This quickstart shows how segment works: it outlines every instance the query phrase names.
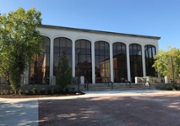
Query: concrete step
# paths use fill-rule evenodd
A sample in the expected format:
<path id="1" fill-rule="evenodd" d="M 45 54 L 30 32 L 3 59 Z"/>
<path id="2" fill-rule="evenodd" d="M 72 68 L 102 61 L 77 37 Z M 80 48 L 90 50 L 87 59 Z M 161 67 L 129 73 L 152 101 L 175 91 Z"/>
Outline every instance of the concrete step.
<path id="1" fill-rule="evenodd" d="M 89 84 L 89 90 L 92 91 L 101 91 L 112 90 L 111 85 L 110 83 L 108 87 L 108 84 L 106 83 L 99 83 L 97 84 Z M 130 86 L 124 83 L 114 83 L 113 86 L 113 90 L 126 90 L 130 89 L 129 87 Z M 131 86 L 131 89 L 144 89 L 149 89 L 149 87 L 147 87 L 142 84 L 138 84 L 132 83 Z M 84 90 L 87 90 L 85 87 Z"/>

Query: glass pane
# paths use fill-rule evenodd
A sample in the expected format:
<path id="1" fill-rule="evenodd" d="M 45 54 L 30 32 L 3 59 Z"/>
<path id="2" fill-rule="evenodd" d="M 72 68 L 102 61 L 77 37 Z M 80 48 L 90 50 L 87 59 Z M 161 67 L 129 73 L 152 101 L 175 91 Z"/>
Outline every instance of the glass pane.
<path id="1" fill-rule="evenodd" d="M 59 39 L 57 37 L 54 41 L 54 52 L 59 52 Z"/>
<path id="2" fill-rule="evenodd" d="M 60 38 L 60 47 L 66 47 L 66 39 L 64 38 Z"/>
<path id="3" fill-rule="evenodd" d="M 100 54 L 99 49 L 99 43 L 97 41 L 95 44 L 95 55 L 99 55 Z"/>
<path id="4" fill-rule="evenodd" d="M 69 39 L 66 44 L 66 52 L 71 54 L 72 52 L 72 43 Z"/>
<path id="5" fill-rule="evenodd" d="M 100 46 L 99 44 L 100 49 L 99 47 L 100 55 L 104 55 L 105 51 L 105 46 L 104 42 L 99 42 Z"/>
<path id="6" fill-rule="evenodd" d="M 109 45 L 106 41 L 105 44 L 105 55 L 109 55 L 110 51 L 109 53 Z"/>

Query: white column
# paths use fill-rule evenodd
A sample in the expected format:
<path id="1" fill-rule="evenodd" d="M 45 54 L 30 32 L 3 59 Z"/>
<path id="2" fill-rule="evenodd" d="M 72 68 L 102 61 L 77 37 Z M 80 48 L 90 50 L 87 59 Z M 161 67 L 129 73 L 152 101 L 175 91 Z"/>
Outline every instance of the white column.
<path id="1" fill-rule="evenodd" d="M 142 61 L 143 71 L 143 75 L 145 78 L 146 74 L 145 61 L 144 49 L 144 45 L 142 45 Z"/>
<path id="2" fill-rule="evenodd" d="M 127 75 L 128 79 L 127 77 L 128 81 L 131 81 L 131 74 L 130 70 L 131 72 L 130 67 L 130 61 L 129 48 L 129 44 L 126 44 L 126 51 L 127 65 Z"/>
<path id="3" fill-rule="evenodd" d="M 114 78 L 113 71 L 113 55 L 112 51 L 113 53 L 113 48 L 111 42 L 110 45 L 110 79 L 113 83 L 114 81 L 113 76 Z"/>
<path id="4" fill-rule="evenodd" d="M 94 44 L 96 43 L 92 42 L 91 43 L 91 51 L 92 65 L 92 84 L 95 84 L 95 51 Z"/>
<path id="5" fill-rule="evenodd" d="M 49 74 L 51 81 L 52 82 L 53 74 L 53 57 L 54 59 L 53 55 L 54 49 L 53 51 L 54 47 L 54 43 L 52 38 L 50 38 L 50 76 Z M 53 84 L 53 83 L 50 84 L 54 85 Z"/>
<path id="6" fill-rule="evenodd" d="M 75 64 L 76 66 L 75 61 L 75 41 L 73 39 L 72 44 L 72 76 L 75 77 Z"/>

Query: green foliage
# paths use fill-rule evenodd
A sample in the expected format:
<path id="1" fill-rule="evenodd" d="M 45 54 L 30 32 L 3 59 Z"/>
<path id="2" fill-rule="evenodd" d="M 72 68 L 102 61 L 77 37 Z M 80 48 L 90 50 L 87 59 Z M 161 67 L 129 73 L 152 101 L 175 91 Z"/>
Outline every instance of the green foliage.
<path id="1" fill-rule="evenodd" d="M 76 80 L 76 78 L 75 77 L 71 77 L 70 80 L 71 84 L 74 85 Z"/>
<path id="2" fill-rule="evenodd" d="M 58 93 L 63 93 L 63 89 L 62 88 L 58 88 Z"/>
<path id="3" fill-rule="evenodd" d="M 159 51 L 157 55 L 155 55 L 155 61 L 153 65 L 153 66 L 157 72 L 159 72 L 161 75 L 166 76 L 167 76 L 172 79 L 173 78 L 172 74 L 174 70 L 174 78 L 175 80 L 178 79 L 180 71 L 180 50 L 176 48 L 170 48 L 170 50 L 166 52 L 162 50 Z M 172 66 L 173 64 L 173 68 Z"/>
<path id="4" fill-rule="evenodd" d="M 71 76 L 72 78 L 71 71 L 71 70 L 68 64 L 69 60 L 68 62 L 68 58 L 65 51 L 61 51 L 63 52 L 61 53 L 59 62 L 58 67 L 58 72 L 56 77 L 57 79 L 57 84 L 61 86 L 62 89 L 64 89 L 67 85 L 71 83 L 70 80 L 71 82 Z"/>
<path id="5" fill-rule="evenodd" d="M 10 87 L 10 85 L 4 84 L 0 84 L 0 87 L 8 87 L 6 88 Z"/>
<path id="6" fill-rule="evenodd" d="M 50 89 L 48 89 L 47 92 L 48 94 L 52 94 L 52 90 Z"/>
<path id="7" fill-rule="evenodd" d="M 175 89 L 178 90 L 180 90 L 180 85 L 175 85 Z"/>
<path id="8" fill-rule="evenodd" d="M 18 89 L 18 94 L 21 95 L 23 94 L 23 90 L 21 88 L 19 91 Z"/>
<path id="9" fill-rule="evenodd" d="M 31 89 L 32 94 L 34 95 L 38 93 L 38 92 L 36 88 L 32 88 L 34 89 Z"/>
<path id="10" fill-rule="evenodd" d="M 28 95 L 32 94 L 31 93 L 31 91 L 27 89 L 26 91 L 25 89 L 25 94 Z"/>
<path id="11" fill-rule="evenodd" d="M 69 92 L 69 88 L 65 88 L 65 92 L 68 93 Z"/>
<path id="12" fill-rule="evenodd" d="M 157 83 L 158 82 L 158 78 L 156 77 L 151 77 L 151 83 Z"/>
<path id="13" fill-rule="evenodd" d="M 3 90 L 2 89 L 1 94 L 7 95 L 10 94 L 9 90 L 5 90 L 7 89 Z"/>
<path id="14" fill-rule="evenodd" d="M 58 93 L 58 89 L 54 88 L 53 91 L 54 94 L 57 94 Z"/>
<path id="15" fill-rule="evenodd" d="M 46 92 L 47 91 L 43 88 L 41 89 L 40 90 L 40 94 L 45 94 Z"/>
<path id="16" fill-rule="evenodd" d="M 28 65 L 32 61 L 32 57 L 36 54 L 40 54 L 43 50 L 44 46 L 43 47 L 44 43 L 40 34 L 40 33 L 37 29 L 37 27 L 41 25 L 41 13 L 33 8 L 26 11 L 22 8 L 20 8 L 16 10 L 16 11 L 8 13 L 8 15 L 4 14 L 0 16 L 0 75 L 4 77 L 8 80 L 10 77 L 10 81 L 12 88 L 16 91 L 20 86 L 21 76 L 26 69 Z"/>

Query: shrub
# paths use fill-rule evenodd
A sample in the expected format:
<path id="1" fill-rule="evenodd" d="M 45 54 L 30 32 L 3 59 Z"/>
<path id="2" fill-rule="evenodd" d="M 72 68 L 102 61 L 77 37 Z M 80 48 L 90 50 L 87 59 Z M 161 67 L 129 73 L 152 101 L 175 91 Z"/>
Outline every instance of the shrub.
<path id="1" fill-rule="evenodd" d="M 30 90 L 26 89 L 28 90 L 25 90 L 25 93 L 26 95 L 30 95 L 31 94 Z"/>
<path id="2" fill-rule="evenodd" d="M 38 92 L 36 88 L 33 88 L 31 91 L 33 95 L 37 94 Z"/>
<path id="3" fill-rule="evenodd" d="M 0 90 L 0 95 L 4 94 L 3 93 L 3 90 Z"/>
<path id="4" fill-rule="evenodd" d="M 40 89 L 40 94 L 45 94 L 46 92 L 44 88 Z"/>
<path id="5" fill-rule="evenodd" d="M 19 95 L 22 95 L 23 94 L 23 90 L 21 89 L 19 89 L 18 92 Z"/>
<path id="6" fill-rule="evenodd" d="M 7 90 L 1 90 L 0 94 L 2 95 L 6 95 L 7 94 Z"/>
<path id="7" fill-rule="evenodd" d="M 48 89 L 47 92 L 48 94 L 52 94 L 52 90 L 50 89 Z"/>
<path id="8" fill-rule="evenodd" d="M 8 95 L 9 94 L 9 90 L 3 90 L 1 94 Z"/>
<path id="9" fill-rule="evenodd" d="M 58 89 L 54 88 L 56 89 L 53 89 L 53 93 L 56 94 L 58 93 Z"/>
<path id="10" fill-rule="evenodd" d="M 63 93 L 63 89 L 62 88 L 58 88 L 58 93 Z"/>
<path id="11" fill-rule="evenodd" d="M 13 90 L 10 90 L 10 94 L 13 94 L 14 93 Z"/>
<path id="12" fill-rule="evenodd" d="M 67 88 L 69 87 L 65 88 L 65 92 L 69 92 L 69 88 Z"/>
<path id="13" fill-rule="evenodd" d="M 173 90 L 174 89 L 172 85 L 167 85 L 163 88 L 166 90 Z"/>

